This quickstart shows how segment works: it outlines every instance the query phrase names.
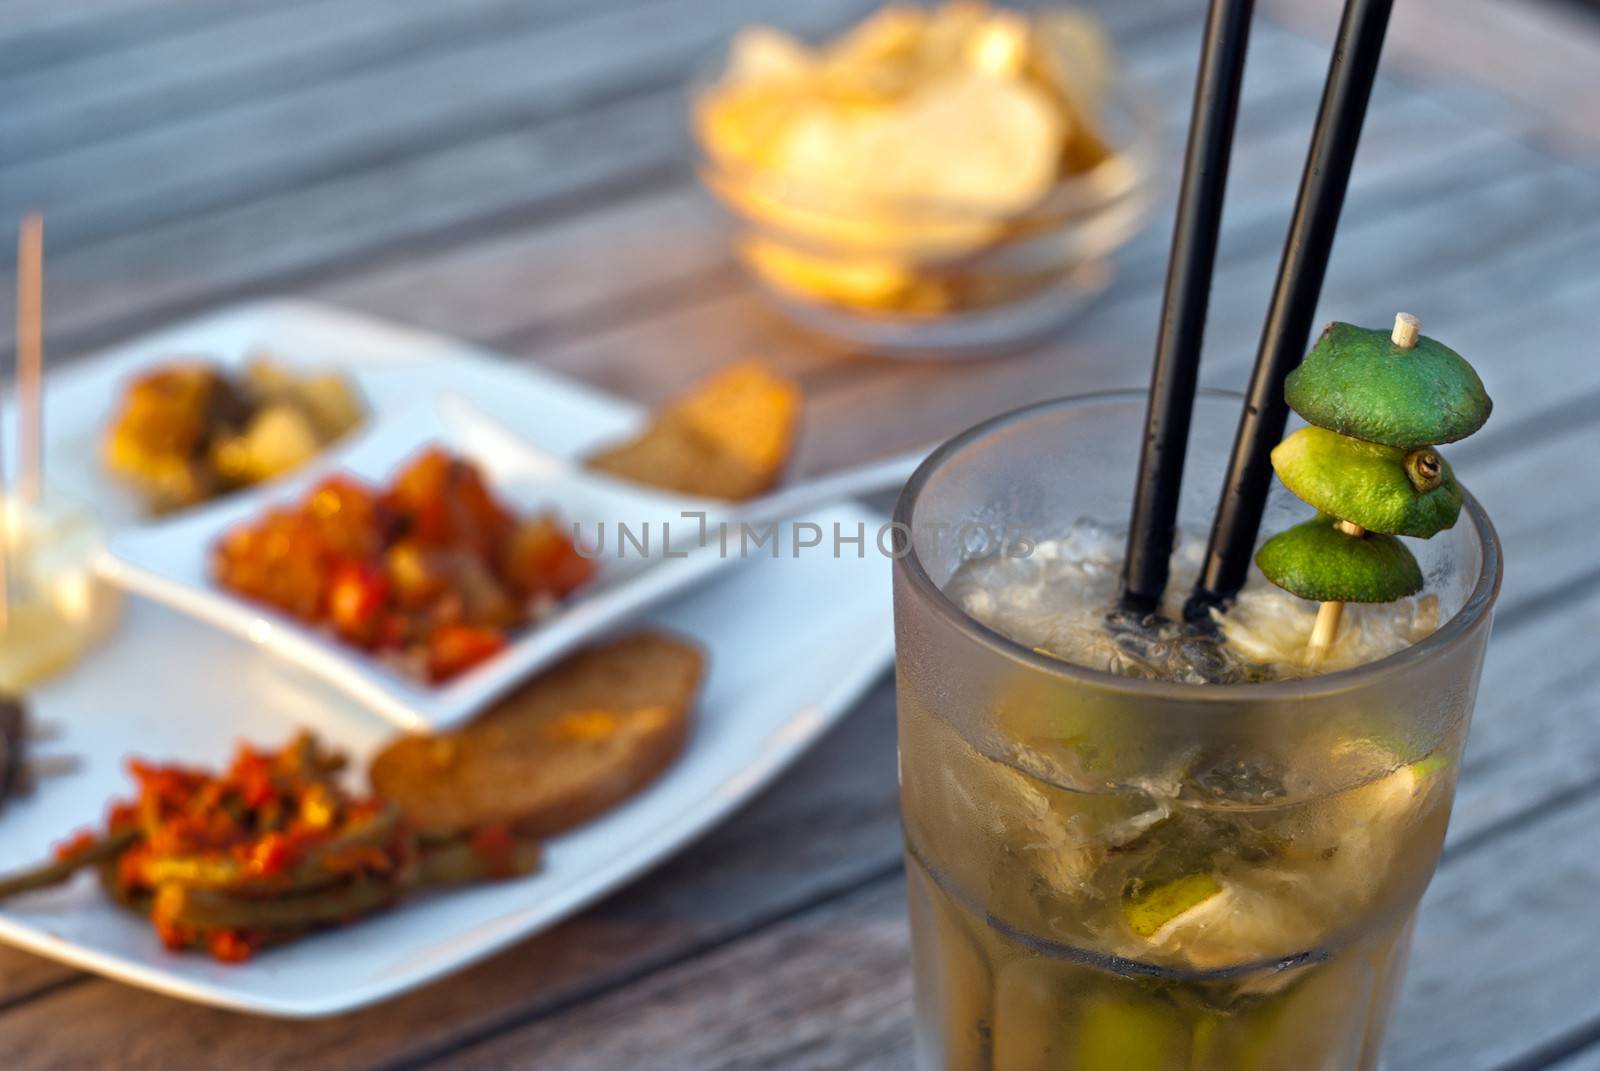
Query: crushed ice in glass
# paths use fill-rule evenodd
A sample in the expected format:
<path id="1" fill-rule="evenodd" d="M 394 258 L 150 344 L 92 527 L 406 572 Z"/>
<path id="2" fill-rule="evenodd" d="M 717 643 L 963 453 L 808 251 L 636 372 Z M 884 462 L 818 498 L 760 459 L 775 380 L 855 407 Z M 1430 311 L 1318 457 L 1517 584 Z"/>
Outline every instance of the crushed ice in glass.
<path id="1" fill-rule="evenodd" d="M 1199 626 L 1182 622 L 1182 605 L 1201 566 L 1205 541 L 1201 533 L 1179 532 L 1172 558 L 1171 575 L 1163 604 L 1155 614 L 1142 615 L 1118 607 L 1125 530 L 1081 518 L 1057 538 L 1038 540 L 1026 557 L 997 553 L 963 562 L 944 590 L 970 616 L 1020 644 L 1063 661 L 1124 676 L 1192 684 L 1226 684 L 1290 678 L 1347 668 L 1380 659 L 1424 638 L 1439 626 L 1438 601 L 1430 595 L 1373 606 L 1348 605 L 1338 642 L 1314 669 L 1303 661 L 1317 606 L 1274 587 L 1255 573 L 1230 610 Z"/>

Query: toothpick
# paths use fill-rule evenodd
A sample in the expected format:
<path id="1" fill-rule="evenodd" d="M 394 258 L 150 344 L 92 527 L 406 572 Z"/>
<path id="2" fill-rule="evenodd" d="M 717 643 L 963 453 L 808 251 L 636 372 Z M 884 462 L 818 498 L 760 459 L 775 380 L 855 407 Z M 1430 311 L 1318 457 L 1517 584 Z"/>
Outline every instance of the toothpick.
<path id="1" fill-rule="evenodd" d="M 11 603 L 9 576 L 10 540 L 10 507 L 5 475 L 3 422 L 0 422 L 0 640 L 4 637 L 9 628 Z"/>
<path id="2" fill-rule="evenodd" d="M 1416 345 L 1420 330 L 1420 321 L 1415 315 L 1405 312 L 1400 312 L 1396 315 L 1391 337 L 1392 342 L 1397 346 L 1403 349 L 1411 349 Z"/>
<path id="3" fill-rule="evenodd" d="M 39 213 L 29 213 L 22 220 L 18 243 L 17 338 L 18 489 L 23 504 L 38 504 L 43 485 L 42 426 L 42 395 L 43 355 L 42 332 L 43 298 L 43 219 Z"/>
<path id="4" fill-rule="evenodd" d="M 1308 646 L 1308 660 L 1314 666 L 1323 659 L 1331 648 L 1338 633 L 1345 604 L 1341 601 L 1328 601 L 1320 604 Z M 1354 538 L 1363 538 L 1367 531 L 1360 526 L 1346 520 L 1335 520 L 1334 529 Z"/>
<path id="5" fill-rule="evenodd" d="M 1331 647 L 1340 627 L 1344 605 L 1343 601 L 1328 601 L 1320 604 L 1308 646 L 1308 656 L 1313 665 L 1321 661 Z"/>

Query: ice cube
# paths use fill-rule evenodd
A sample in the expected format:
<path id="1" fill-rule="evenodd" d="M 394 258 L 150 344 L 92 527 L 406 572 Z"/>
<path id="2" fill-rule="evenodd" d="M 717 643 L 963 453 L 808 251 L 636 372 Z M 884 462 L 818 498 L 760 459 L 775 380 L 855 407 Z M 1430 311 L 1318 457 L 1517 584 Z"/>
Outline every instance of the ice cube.
<path id="1" fill-rule="evenodd" d="M 997 770 L 1004 772 L 994 797 L 1000 821 L 1018 848 L 1055 893 L 1069 897 L 1080 898 L 1092 890 L 1092 879 L 1106 857 L 1106 843 L 1093 837 L 1082 814 L 1064 813 L 1053 806 L 1050 797 L 1027 776 L 1001 764 L 995 764 Z"/>
<path id="2" fill-rule="evenodd" d="M 1334 796 L 1310 811 L 1285 850 L 1286 861 L 1314 878 L 1318 896 L 1331 912 L 1348 912 L 1358 908 L 1375 896 L 1397 863 L 1397 855 L 1413 840 L 1408 831 L 1432 805 L 1434 789 L 1443 783 L 1448 760 L 1442 753 L 1436 752 Z M 1381 747 L 1368 741 L 1349 746 Z"/>

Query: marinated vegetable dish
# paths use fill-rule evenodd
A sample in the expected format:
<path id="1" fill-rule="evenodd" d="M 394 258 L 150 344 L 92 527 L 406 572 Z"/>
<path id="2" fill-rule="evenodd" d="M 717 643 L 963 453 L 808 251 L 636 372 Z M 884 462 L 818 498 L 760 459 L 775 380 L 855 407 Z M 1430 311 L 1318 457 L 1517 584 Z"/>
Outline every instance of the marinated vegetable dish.
<path id="1" fill-rule="evenodd" d="M 135 378 L 126 388 L 104 443 L 104 460 L 111 471 L 140 492 L 150 510 L 159 513 L 181 509 L 298 468 L 362 421 L 365 408 L 347 379 L 334 373 L 302 373 L 263 355 L 236 372 L 204 360 L 167 362 Z"/>
<path id="2" fill-rule="evenodd" d="M 327 478 L 294 507 L 272 509 L 258 520 L 227 533 L 214 549 L 213 576 L 228 590 L 330 631 L 345 643 L 381 656 L 409 675 L 435 683 L 449 680 L 501 651 L 512 631 L 538 619 L 593 576 L 597 563 L 581 555 L 553 512 L 521 520 L 496 499 L 481 473 L 471 462 L 432 448 L 408 463 L 387 488 L 375 488 L 345 474 Z"/>
<path id="3" fill-rule="evenodd" d="M 221 775 L 190 767 L 130 761 L 129 769 L 139 788 L 135 799 L 112 804 L 103 830 L 82 832 L 59 845 L 53 862 L 0 881 L 0 898 L 60 883 L 84 867 L 94 867 L 108 896 L 150 919 L 165 946 L 174 949 L 200 949 L 225 962 L 242 962 L 261 948 L 295 939 L 317 929 L 353 921 L 393 905 L 419 889 L 516 876 L 534 871 L 539 863 L 539 844 L 504 825 L 484 825 L 447 836 L 420 836 L 397 808 L 376 798 L 353 796 L 336 783 L 345 760 L 304 732 L 279 751 L 261 751 L 243 745 Z"/>

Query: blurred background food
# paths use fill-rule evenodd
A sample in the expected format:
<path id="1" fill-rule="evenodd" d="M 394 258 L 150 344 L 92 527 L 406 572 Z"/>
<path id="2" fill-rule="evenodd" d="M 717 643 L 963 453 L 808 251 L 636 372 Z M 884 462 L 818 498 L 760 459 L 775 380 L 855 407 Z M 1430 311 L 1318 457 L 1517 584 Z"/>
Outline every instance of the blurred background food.
<path id="1" fill-rule="evenodd" d="M 106 437 L 103 454 L 110 470 L 140 492 L 152 513 L 173 511 L 294 470 L 360 423 L 366 410 L 353 385 L 342 376 L 327 372 L 301 371 L 265 354 L 258 354 L 237 373 L 207 360 L 177 360 L 159 365 L 128 383 Z"/>
<path id="2" fill-rule="evenodd" d="M 633 482 L 698 496 L 731 500 L 746 500 L 769 490 L 779 481 L 790 456 L 802 411 L 802 395 L 798 384 L 751 359 L 730 366 L 699 384 L 659 410 L 645 429 L 632 439 L 603 448 L 588 459 L 589 467 Z"/>
<path id="3" fill-rule="evenodd" d="M 1147 214 L 1156 134 L 1146 110 L 1121 81 L 1108 35 L 1092 14 L 1062 7 L 1023 12 L 955 0 L 939 7 L 890 4 L 834 39 L 813 45 L 770 27 L 747 28 L 734 38 L 722 68 L 696 87 L 692 108 L 702 180 L 735 221 L 734 247 L 741 262 L 801 322 L 828 333 L 876 346 L 956 349 L 1015 341 L 1056 323 L 1107 278 L 1103 258 L 1136 230 Z"/>
<path id="4" fill-rule="evenodd" d="M 663 631 L 641 631 L 580 651 L 541 674 L 460 729 L 440 734 L 399 736 L 373 758 L 369 774 L 375 792 L 395 804 L 423 835 L 453 836 L 487 824 L 502 824 L 525 836 L 552 837 L 606 811 L 650 782 L 675 760 L 691 736 L 693 706 L 704 676 L 705 656 L 694 640 Z"/>

